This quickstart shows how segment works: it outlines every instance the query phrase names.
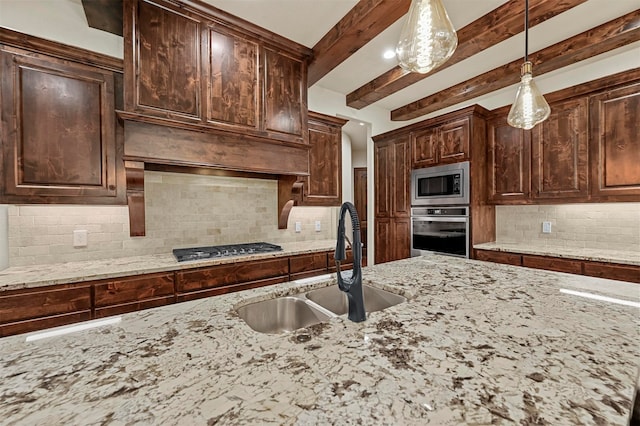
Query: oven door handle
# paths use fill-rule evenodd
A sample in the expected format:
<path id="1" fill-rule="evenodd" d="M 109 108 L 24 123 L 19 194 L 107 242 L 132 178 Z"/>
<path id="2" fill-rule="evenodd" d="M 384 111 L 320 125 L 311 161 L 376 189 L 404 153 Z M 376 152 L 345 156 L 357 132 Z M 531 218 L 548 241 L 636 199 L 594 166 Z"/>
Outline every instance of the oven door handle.
<path id="1" fill-rule="evenodd" d="M 468 221 L 468 217 L 413 217 L 412 220 L 418 222 L 452 222 L 463 223 Z"/>

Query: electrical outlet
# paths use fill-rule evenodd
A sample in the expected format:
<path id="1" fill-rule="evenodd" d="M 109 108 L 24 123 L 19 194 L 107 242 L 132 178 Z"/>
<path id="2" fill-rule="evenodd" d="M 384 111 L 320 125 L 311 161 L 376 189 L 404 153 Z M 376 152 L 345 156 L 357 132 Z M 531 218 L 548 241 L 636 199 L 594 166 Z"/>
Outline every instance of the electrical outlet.
<path id="1" fill-rule="evenodd" d="M 316 232 L 320 232 L 321 230 L 321 221 L 315 221 L 315 230 Z"/>
<path id="2" fill-rule="evenodd" d="M 296 233 L 300 233 L 302 229 L 301 222 L 297 222 L 299 221 L 295 222 L 295 231 Z"/>
<path id="3" fill-rule="evenodd" d="M 545 221 L 543 221 L 542 224 L 542 233 L 551 233 L 551 222 Z"/>
<path id="4" fill-rule="evenodd" d="M 86 247 L 88 244 L 88 231 L 86 230 L 74 230 L 73 233 L 73 246 L 76 247 Z"/>

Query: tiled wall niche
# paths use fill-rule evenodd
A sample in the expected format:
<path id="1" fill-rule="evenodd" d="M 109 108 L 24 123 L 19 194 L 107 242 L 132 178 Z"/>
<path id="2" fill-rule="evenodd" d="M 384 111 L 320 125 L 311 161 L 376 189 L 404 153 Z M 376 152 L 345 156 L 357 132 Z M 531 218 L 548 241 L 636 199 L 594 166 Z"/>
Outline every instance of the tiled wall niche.
<path id="1" fill-rule="evenodd" d="M 337 208 L 323 207 L 294 207 L 289 217 L 289 227 L 285 230 L 277 230 L 277 180 L 220 177 L 146 171 L 145 176 L 146 237 L 130 237 L 127 206 L 42 205 L 8 206 L 8 232 L 9 266 L 19 266 L 101 259 L 171 252 L 172 248 L 205 245 L 214 245 L 257 241 L 284 242 L 331 239 L 335 238 L 337 223 Z M 88 230 L 88 246 L 84 248 L 73 248 L 73 230 Z M 299 234 L 295 232 L 294 222 L 301 222 L 302 230 Z M 321 232 L 315 232 L 315 221 L 321 221 Z"/>
<path id="2" fill-rule="evenodd" d="M 500 243 L 524 243 L 538 247 L 547 247 L 588 248 L 608 250 L 638 251 L 640 256 L 640 203 L 619 203 L 585 204 L 543 205 L 511 206 L 496 206 L 496 241 Z M 552 225 L 550 234 L 542 233 L 542 221 L 549 221 Z"/>

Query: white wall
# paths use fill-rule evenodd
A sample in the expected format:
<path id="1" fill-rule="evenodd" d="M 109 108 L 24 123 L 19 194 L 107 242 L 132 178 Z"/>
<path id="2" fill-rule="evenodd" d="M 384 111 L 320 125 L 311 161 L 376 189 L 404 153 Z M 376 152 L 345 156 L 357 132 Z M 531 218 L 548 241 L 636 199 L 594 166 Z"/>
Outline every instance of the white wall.
<path id="1" fill-rule="evenodd" d="M 81 0 L 0 0 L 0 26 L 35 36 L 86 49 L 119 58 L 123 58 L 123 38 L 107 32 L 88 27 Z"/>
<path id="2" fill-rule="evenodd" d="M 352 143 L 351 138 L 344 131 L 342 134 L 342 202 L 349 201 L 353 202 L 353 185 L 352 168 L 353 170 L 352 161 Z"/>

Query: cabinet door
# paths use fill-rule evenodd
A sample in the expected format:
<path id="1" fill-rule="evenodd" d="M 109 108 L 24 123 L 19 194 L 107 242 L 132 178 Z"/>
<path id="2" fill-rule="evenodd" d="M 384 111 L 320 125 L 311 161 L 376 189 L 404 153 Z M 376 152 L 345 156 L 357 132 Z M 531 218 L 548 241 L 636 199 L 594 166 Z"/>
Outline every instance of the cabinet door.
<path id="1" fill-rule="evenodd" d="M 590 144 L 591 168 L 591 198 L 614 201 L 637 201 L 640 194 L 640 136 L 640 83 L 631 86 L 614 90 L 592 97 L 590 101 L 590 121 L 591 125 Z"/>
<path id="2" fill-rule="evenodd" d="M 374 262 L 377 264 L 391 261 L 393 258 L 390 243 L 392 235 L 391 222 L 391 218 L 381 218 L 375 217 L 375 249 Z"/>
<path id="3" fill-rule="evenodd" d="M 488 127 L 488 193 L 488 199 L 500 204 L 519 203 L 525 202 L 530 194 L 530 141 L 523 130 L 509 126 L 505 118 L 500 117 L 489 122 Z"/>
<path id="4" fill-rule="evenodd" d="M 258 80 L 258 45 L 251 41 L 229 34 L 209 29 L 209 57 L 208 110 L 207 117 L 208 121 L 257 128 L 258 124 L 259 87 Z"/>
<path id="5" fill-rule="evenodd" d="M 309 154 L 309 176 L 299 179 L 304 182 L 303 189 L 303 198 L 302 205 L 331 206 L 340 206 L 342 201 L 342 137 L 341 128 L 347 121 L 321 114 L 309 112 L 308 132 L 310 149 Z"/>
<path id="6" fill-rule="evenodd" d="M 190 121 L 195 120 L 199 121 L 200 115 L 201 53 L 201 26 L 199 22 L 190 17 L 148 1 L 137 1 L 135 29 L 136 29 L 136 52 L 133 77 L 136 81 L 127 96 L 127 104 L 133 106 L 133 110 L 150 114 Z"/>
<path id="7" fill-rule="evenodd" d="M 391 240 L 390 242 L 393 249 L 393 260 L 398 260 L 410 257 L 411 235 L 411 218 L 397 218 L 392 220 L 391 224 L 392 230 Z"/>
<path id="8" fill-rule="evenodd" d="M 587 98 L 554 104 L 550 107 L 552 112 L 549 118 L 532 129 L 531 136 L 532 167 L 531 174 L 532 195 L 534 199 L 580 198 L 587 199 L 588 195 L 588 144 L 587 129 L 588 125 L 587 106 Z"/>
<path id="9" fill-rule="evenodd" d="M 306 67 L 301 61 L 269 49 L 264 48 L 264 92 L 265 130 L 297 136 L 302 141 L 304 132 L 306 132 L 306 94 L 306 87 L 303 87 L 303 82 L 306 82 Z"/>
<path id="10" fill-rule="evenodd" d="M 439 156 L 438 163 L 451 163 L 463 161 L 469 158 L 469 148 L 470 128 L 469 117 L 463 119 L 444 124 L 439 127 L 438 138 Z"/>
<path id="11" fill-rule="evenodd" d="M 4 200 L 8 202 L 113 203 L 124 202 L 124 191 L 117 192 L 117 176 L 124 168 L 116 147 L 116 127 L 114 107 L 114 77 L 113 72 L 6 47 L 0 53 L 1 94 L 4 179 Z"/>
<path id="12" fill-rule="evenodd" d="M 412 169 L 434 166 L 438 163 L 438 131 L 437 127 L 433 127 L 417 131 L 411 135 L 412 163 Z"/>
<path id="13" fill-rule="evenodd" d="M 391 202 L 390 183 L 391 163 L 393 159 L 392 145 L 388 141 L 374 145 L 374 165 L 375 209 L 375 217 L 390 217 L 391 213 Z"/>
<path id="14" fill-rule="evenodd" d="M 392 201 L 392 209 L 391 213 L 393 217 L 410 217 L 410 192 L 411 180 L 410 157 L 410 144 L 408 138 L 403 138 L 394 142 L 393 147 L 393 154 L 391 163 L 392 167 L 392 172 L 389 190 Z"/>

